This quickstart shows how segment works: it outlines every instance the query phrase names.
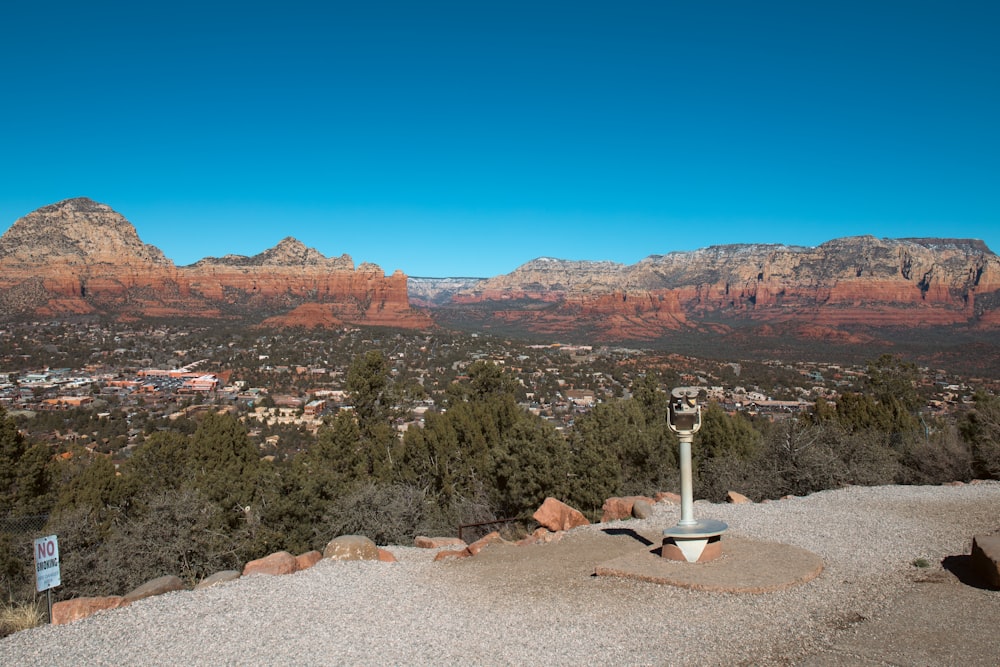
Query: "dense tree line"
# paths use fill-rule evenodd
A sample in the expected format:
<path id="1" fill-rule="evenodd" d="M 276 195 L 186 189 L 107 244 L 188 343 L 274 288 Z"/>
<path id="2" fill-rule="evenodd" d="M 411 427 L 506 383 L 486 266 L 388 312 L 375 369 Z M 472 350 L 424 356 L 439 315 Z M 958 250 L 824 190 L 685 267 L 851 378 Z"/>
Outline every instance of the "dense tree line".
<path id="1" fill-rule="evenodd" d="M 377 350 L 358 355 L 345 378 L 355 408 L 328 419 L 309 448 L 288 460 L 264 458 L 236 416 L 212 412 L 149 429 L 146 439 L 117 470 L 109 458 L 74 448 L 54 458 L 49 447 L 29 441 L 7 415 L 0 413 L 0 517 L 50 516 L 44 532 L 59 534 L 64 577 L 59 597 L 121 593 L 162 573 L 176 573 L 191 582 L 282 548 L 295 553 L 318 548 L 338 534 L 363 533 L 380 543 L 407 543 L 417 533 L 454 534 L 457 525 L 513 517 L 525 522 L 546 496 L 556 496 L 596 518 L 606 497 L 678 489 L 676 438 L 666 425 L 667 396 L 661 379 L 649 372 L 632 383 L 630 396 L 600 403 L 565 432 L 518 406 L 524 388 L 499 366 L 479 360 L 469 366 L 464 380 L 450 384 L 440 413 L 429 413 L 422 428 L 410 428 L 401 439 L 392 427 L 398 390 L 385 357 Z M 812 415 L 773 421 L 729 414 L 716 404 L 706 404 L 694 447 L 697 496 L 719 501 L 728 490 L 738 490 L 757 500 L 854 484 L 926 483 L 1000 477 L 1000 399 L 979 394 L 974 408 L 953 424 L 920 416 L 914 367 L 887 356 L 870 364 L 866 392 L 843 395 L 836 403 L 818 402 Z M 30 550 L 5 533 L 0 538 L 0 582 L 9 593 L 31 587 Z"/>

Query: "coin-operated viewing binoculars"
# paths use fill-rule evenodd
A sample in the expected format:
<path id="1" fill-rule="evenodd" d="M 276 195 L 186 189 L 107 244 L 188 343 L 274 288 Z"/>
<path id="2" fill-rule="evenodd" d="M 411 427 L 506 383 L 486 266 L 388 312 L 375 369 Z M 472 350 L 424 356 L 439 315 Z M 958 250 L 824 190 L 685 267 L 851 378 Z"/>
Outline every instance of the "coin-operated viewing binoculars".
<path id="1" fill-rule="evenodd" d="M 724 522 L 713 520 L 696 521 L 693 517 L 693 501 L 691 447 L 694 434 L 701 428 L 701 408 L 697 401 L 699 389 L 691 387 L 680 387 L 672 390 L 667 418 L 670 429 L 676 433 L 680 442 L 679 454 L 681 479 L 681 517 L 677 525 L 664 531 L 663 557 L 690 562 L 711 560 L 721 555 L 721 534 L 729 528 Z M 711 544 L 712 548 L 706 549 Z"/>
<path id="2" fill-rule="evenodd" d="M 701 410 L 697 402 L 698 390 L 688 387 L 675 388 L 671 393 L 668 418 L 668 424 L 671 430 L 680 435 L 686 433 L 695 434 L 701 427 Z"/>

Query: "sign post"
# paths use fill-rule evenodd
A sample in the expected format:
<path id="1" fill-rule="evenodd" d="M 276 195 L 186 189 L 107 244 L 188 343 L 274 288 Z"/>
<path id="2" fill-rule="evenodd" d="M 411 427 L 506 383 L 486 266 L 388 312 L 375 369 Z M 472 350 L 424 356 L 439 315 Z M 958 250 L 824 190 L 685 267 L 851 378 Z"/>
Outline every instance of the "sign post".
<path id="1" fill-rule="evenodd" d="M 36 592 L 47 591 L 48 611 L 49 622 L 52 623 L 52 596 L 51 589 L 61 584 L 57 535 L 52 535 L 34 540 L 34 557 L 36 573 Z"/>

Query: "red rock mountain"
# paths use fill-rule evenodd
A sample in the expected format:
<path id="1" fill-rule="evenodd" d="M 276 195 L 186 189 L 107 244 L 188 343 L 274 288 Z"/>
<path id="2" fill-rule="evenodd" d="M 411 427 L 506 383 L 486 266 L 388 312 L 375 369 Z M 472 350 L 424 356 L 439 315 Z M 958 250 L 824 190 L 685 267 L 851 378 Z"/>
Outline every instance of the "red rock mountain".
<path id="1" fill-rule="evenodd" d="M 512 272 L 460 288 L 451 295 L 450 308 L 479 319 L 481 325 L 552 335 L 586 330 L 595 341 L 652 340 L 683 331 L 722 334 L 751 329 L 766 333 L 777 324 L 782 332 L 809 337 L 850 338 L 844 327 L 937 327 L 958 325 L 965 328 L 1000 329 L 1000 259 L 980 241 L 948 239 L 882 239 L 866 236 L 833 240 L 814 248 L 775 245 L 727 245 L 649 257 L 633 265 L 538 258 Z"/>
<path id="2" fill-rule="evenodd" d="M 81 197 L 45 206 L 17 220 L 0 239 L 0 312 L 3 316 L 60 317 L 82 315 L 98 315 L 129 319 L 153 317 L 266 320 L 271 325 L 336 326 L 344 323 L 419 328 L 430 326 L 430 318 L 409 308 L 406 276 L 398 271 L 389 277 L 376 265 L 363 264 L 356 269 L 349 255 L 330 259 L 292 238 L 283 239 L 277 246 L 253 257 L 230 255 L 220 258 L 207 258 L 187 267 L 176 267 L 159 249 L 141 242 L 133 225 L 106 205 Z"/>
<path id="3" fill-rule="evenodd" d="M 390 276 L 370 263 L 355 267 L 349 255 L 328 258 L 290 237 L 259 255 L 210 258 L 178 268 L 155 247 L 142 243 L 132 225 L 109 207 L 81 197 L 46 206 L 17 220 L 0 239 L 0 318 L 98 316 L 132 319 L 155 317 L 217 319 L 266 323 L 277 326 L 339 326 L 345 323 L 423 328 L 435 322 L 458 328 L 612 343 L 631 341 L 704 350 L 706 344 L 731 352 L 788 350 L 797 342 L 867 347 L 876 342 L 899 346 L 920 338 L 928 358 L 947 356 L 980 365 L 991 354 L 1000 368 L 1000 346 L 996 342 L 1000 321 L 1000 259 L 980 241 L 948 239 L 879 239 L 869 236 L 837 239 L 813 248 L 772 245 L 726 245 L 649 257 L 633 265 L 541 258 L 495 278 L 409 279 L 399 271 Z M 411 309 L 408 288 L 414 297 L 426 310 Z"/>

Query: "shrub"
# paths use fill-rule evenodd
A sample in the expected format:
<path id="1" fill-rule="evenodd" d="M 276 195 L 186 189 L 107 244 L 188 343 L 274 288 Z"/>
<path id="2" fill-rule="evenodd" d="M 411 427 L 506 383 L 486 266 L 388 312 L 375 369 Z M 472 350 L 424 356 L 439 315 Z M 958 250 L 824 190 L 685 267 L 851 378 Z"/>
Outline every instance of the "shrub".
<path id="1" fill-rule="evenodd" d="M 45 615 L 36 601 L 17 603 L 10 601 L 0 607 L 0 637 L 4 637 L 13 633 L 39 626 L 45 621 Z"/>
<path id="2" fill-rule="evenodd" d="M 364 483 L 348 494 L 332 503 L 323 524 L 327 534 L 326 539 L 348 534 L 363 534 L 378 544 L 408 544 L 425 526 L 424 520 L 427 513 L 426 494 L 421 490 L 410 485 L 392 484 Z"/>
<path id="3" fill-rule="evenodd" d="M 185 490 L 160 492 L 142 500 L 142 509 L 118 522 L 100 549 L 101 559 L 100 569 L 103 574 L 106 595 L 114 592 L 123 593 L 151 579 L 168 574 L 178 576 L 191 585 L 220 570 L 241 568 L 244 561 L 261 556 L 247 546 L 247 530 L 233 530 L 229 528 L 227 519 L 214 503 L 195 491 Z"/>
<path id="4" fill-rule="evenodd" d="M 246 531 L 230 530 L 220 509 L 198 493 L 190 490 L 160 492 L 138 499 L 136 508 L 127 516 L 119 516 L 105 525 L 92 510 L 82 507 L 62 513 L 51 520 L 48 529 L 59 535 L 62 583 L 56 594 L 61 600 L 76 596 L 94 596 L 122 594 L 151 579 L 168 574 L 177 575 L 191 584 L 219 570 L 237 568 L 249 557 L 258 557 L 246 545 Z"/>
<path id="5" fill-rule="evenodd" d="M 978 394 L 976 398 L 975 408 L 965 416 L 959 426 L 962 435 L 970 445 L 972 457 L 973 472 L 977 477 L 995 479 L 1000 479 L 1000 398 Z"/>
<path id="6" fill-rule="evenodd" d="M 968 481 L 972 475 L 972 456 L 970 446 L 959 437 L 957 430 L 954 426 L 949 425 L 925 438 L 917 438 L 906 446 L 900 454 L 900 466 L 896 481 L 902 484 L 925 484 L 934 485 L 952 481 Z"/>

